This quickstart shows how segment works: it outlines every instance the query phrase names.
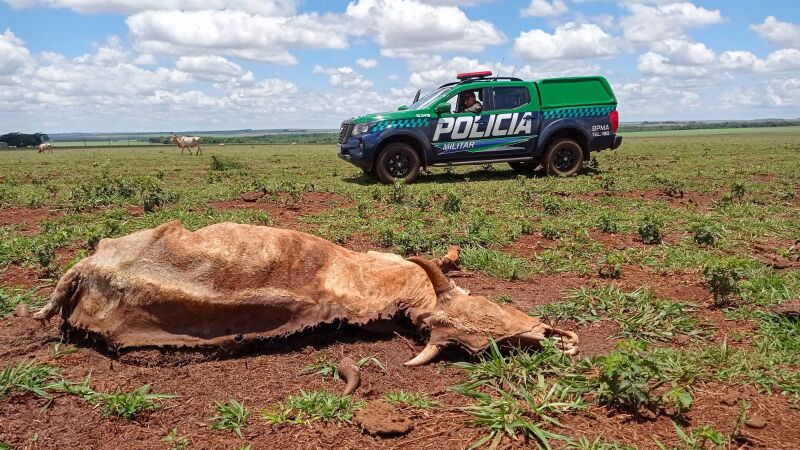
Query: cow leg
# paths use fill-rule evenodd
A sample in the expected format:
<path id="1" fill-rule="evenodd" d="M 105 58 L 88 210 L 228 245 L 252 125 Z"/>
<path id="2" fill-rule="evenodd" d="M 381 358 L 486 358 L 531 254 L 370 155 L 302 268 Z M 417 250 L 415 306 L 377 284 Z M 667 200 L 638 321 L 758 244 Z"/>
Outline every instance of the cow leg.
<path id="1" fill-rule="evenodd" d="M 58 283 L 55 290 L 52 294 L 49 302 L 33 316 L 34 319 L 41 320 L 46 320 L 57 314 L 68 300 L 76 293 L 80 276 L 79 272 L 73 268 L 64 275 Z"/>

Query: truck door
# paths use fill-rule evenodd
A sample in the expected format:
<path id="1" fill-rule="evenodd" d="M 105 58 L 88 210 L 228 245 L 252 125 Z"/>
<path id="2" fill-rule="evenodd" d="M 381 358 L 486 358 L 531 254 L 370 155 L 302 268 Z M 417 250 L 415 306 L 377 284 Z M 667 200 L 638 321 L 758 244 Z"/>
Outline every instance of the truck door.
<path id="1" fill-rule="evenodd" d="M 513 156 L 526 156 L 531 154 L 535 146 L 541 122 L 541 117 L 537 92 L 534 87 L 529 84 L 520 83 L 519 85 L 504 85 L 491 87 L 488 100 L 489 113 L 496 116 L 494 124 L 500 123 L 500 127 L 495 126 L 492 131 L 502 135 L 504 129 L 508 129 L 503 145 L 507 148 L 504 155 Z M 509 126 L 505 127 L 506 120 Z"/>
<path id="2" fill-rule="evenodd" d="M 448 101 L 451 106 L 451 113 L 442 115 L 438 118 L 431 140 L 435 162 L 454 160 L 462 161 L 471 160 L 487 160 L 529 155 L 532 151 L 540 120 L 538 112 L 538 97 L 532 97 L 530 89 L 524 82 L 519 85 L 492 87 L 488 86 L 478 87 L 466 87 L 453 94 Z M 469 92 L 473 92 L 484 107 L 480 114 L 463 112 L 462 98 Z"/>

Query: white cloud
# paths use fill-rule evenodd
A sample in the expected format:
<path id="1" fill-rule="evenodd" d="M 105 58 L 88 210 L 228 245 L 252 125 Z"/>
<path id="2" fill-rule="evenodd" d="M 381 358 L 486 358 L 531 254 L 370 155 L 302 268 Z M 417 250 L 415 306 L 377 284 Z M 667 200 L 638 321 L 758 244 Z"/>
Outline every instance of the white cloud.
<path id="1" fill-rule="evenodd" d="M 553 34 L 537 29 L 521 33 L 516 39 L 514 45 L 514 52 L 525 60 L 551 60 L 556 59 L 573 60 L 612 56 L 618 53 L 620 45 L 617 39 L 607 33 L 596 24 L 579 24 L 572 21 L 557 27 Z"/>
<path id="2" fill-rule="evenodd" d="M 33 64 L 33 58 L 30 52 L 25 46 L 23 41 L 17 37 L 10 29 L 6 29 L 4 33 L 0 35 L 0 65 L 0 76 L 18 74 Z"/>
<path id="3" fill-rule="evenodd" d="M 531 0 L 531 1 L 527 8 L 521 11 L 522 16 L 545 17 L 552 17 L 561 15 L 567 12 L 569 8 L 563 0 L 554 0 L 550 1 L 544 0 Z"/>
<path id="4" fill-rule="evenodd" d="M 710 70 L 706 67 L 695 65 L 690 65 L 674 64 L 667 56 L 653 52 L 647 52 L 639 56 L 637 66 L 638 70 L 647 75 L 668 76 L 691 77 L 699 77 L 707 75 Z"/>
<path id="5" fill-rule="evenodd" d="M 187 10 L 239 10 L 259 14 L 274 16 L 287 16 L 294 15 L 296 7 L 295 0 L 3 0 L 13 8 L 18 9 L 39 7 L 62 8 L 69 9 L 83 13 L 117 13 L 128 14 L 146 11 Z"/>
<path id="6" fill-rule="evenodd" d="M 721 66 L 726 69 L 731 69 L 735 70 L 742 69 L 751 69 L 755 67 L 758 59 L 754 54 L 748 51 L 725 51 L 719 57 Z"/>
<path id="7" fill-rule="evenodd" d="M 140 54 L 134 59 L 134 64 L 141 65 L 154 65 L 158 63 L 157 59 L 154 55 L 148 54 Z"/>
<path id="8" fill-rule="evenodd" d="M 767 87 L 767 93 L 772 105 L 778 107 L 800 107 L 800 78 L 788 78 L 790 79 L 778 80 L 772 80 Z"/>
<path id="9" fill-rule="evenodd" d="M 716 56 L 715 52 L 702 43 L 693 41 L 686 37 L 672 38 L 661 41 L 654 42 L 650 47 L 651 50 L 669 57 L 670 61 L 676 64 L 687 65 L 699 65 L 712 63 L 716 60 Z"/>
<path id="10" fill-rule="evenodd" d="M 364 79 L 363 77 L 352 68 L 347 66 L 336 68 L 325 68 L 317 64 L 313 69 L 313 73 L 318 74 L 324 74 L 329 76 L 329 83 L 333 86 L 345 88 L 360 88 L 364 89 L 372 87 L 372 81 Z"/>
<path id="11" fill-rule="evenodd" d="M 800 78 L 792 78 L 774 79 L 756 84 L 751 84 L 721 93 L 720 99 L 720 107 L 726 110 L 737 111 L 745 110 L 750 115 L 761 113 L 772 114 L 780 113 L 776 110 L 787 110 L 796 112 L 800 106 Z"/>
<path id="12" fill-rule="evenodd" d="M 666 53 L 652 52 L 647 52 L 639 56 L 637 68 L 646 75 L 673 76 L 686 78 L 715 76 L 727 71 L 749 71 L 755 73 L 788 72 L 800 70 L 800 49 L 781 49 L 771 53 L 764 59 L 760 59 L 750 51 L 725 51 L 718 56 L 702 44 L 696 43 L 685 43 L 678 44 L 666 42 L 661 45 L 654 45 Z"/>
<path id="13" fill-rule="evenodd" d="M 356 64 L 361 67 L 367 69 L 373 68 L 377 66 L 378 62 L 376 59 L 366 58 L 359 58 L 356 60 Z"/>
<path id="14" fill-rule="evenodd" d="M 178 70 L 191 74 L 198 79 L 217 82 L 222 82 L 229 81 L 241 78 L 248 80 L 252 80 L 253 76 L 251 72 L 245 70 L 239 65 L 219 56 L 213 55 L 205 55 L 203 56 L 185 56 L 178 59 L 175 66 Z"/>
<path id="15" fill-rule="evenodd" d="M 380 47 L 383 55 L 389 57 L 415 58 L 425 55 L 452 51 L 465 52 L 477 52 L 506 41 L 505 35 L 489 22 L 482 20 L 471 20 L 460 8 L 453 6 L 437 6 L 423 3 L 417 0 L 355 0 L 348 4 L 345 15 L 357 22 L 359 27 L 374 38 Z"/>
<path id="16" fill-rule="evenodd" d="M 332 16 L 309 14 L 290 17 L 272 17 L 236 10 L 208 11 L 148 11 L 132 15 L 126 20 L 135 46 L 146 53 L 180 55 L 203 55 L 211 53 L 231 55 L 248 59 L 281 64 L 293 64 L 298 61 L 288 50 L 294 47 L 324 49 L 342 49 L 347 47 L 347 27 Z"/>
<path id="17" fill-rule="evenodd" d="M 692 28 L 697 28 L 720 23 L 723 19 L 719 10 L 709 10 L 687 2 L 682 2 L 654 6 L 639 4 L 628 4 L 624 6 L 630 11 L 630 15 L 622 18 L 620 24 L 626 38 L 633 42 L 645 43 L 657 41 L 668 38 L 675 38 L 684 34 L 685 30 Z"/>
<path id="18" fill-rule="evenodd" d="M 769 54 L 765 61 L 761 63 L 756 63 L 756 70 L 779 72 L 784 71 L 791 71 L 800 70 L 800 50 L 796 49 L 781 49 Z"/>
<path id="19" fill-rule="evenodd" d="M 178 130 L 220 128 L 285 127 L 289 126 L 306 127 L 311 123 L 316 127 L 332 127 L 345 118 L 377 109 L 394 109 L 402 102 L 397 99 L 368 89 L 368 83 L 348 68 L 324 69 L 338 89 L 301 89 L 291 81 L 278 78 L 254 80 L 251 73 L 235 63 L 215 55 L 189 56 L 179 59 L 175 69 L 160 67 L 145 69 L 132 63 L 138 56 L 127 53 L 129 60 L 105 57 L 107 45 L 96 48 L 96 52 L 71 59 L 50 51 L 34 58 L 23 43 L 10 32 L 0 35 L 5 55 L 22 54 L 27 72 L 21 77 L 17 72 L 0 74 L 0 123 L 10 129 L 51 132 L 75 130 L 87 131 L 130 130 Z M 342 95 L 338 90 L 353 86 L 355 81 L 362 89 L 358 95 Z M 218 78 L 228 81 L 216 83 L 200 82 L 201 77 L 211 80 Z"/>
<path id="20" fill-rule="evenodd" d="M 762 38 L 773 44 L 789 47 L 800 48 L 800 25 L 787 22 L 778 21 L 774 16 L 770 16 L 765 19 L 763 23 L 751 25 L 750 28 L 758 34 Z"/>
<path id="21" fill-rule="evenodd" d="M 702 110 L 706 91 L 704 86 L 699 86 L 671 77 L 660 77 L 656 76 L 625 83 L 618 83 L 612 84 L 619 103 L 621 120 L 662 120 L 666 118 L 677 118 L 690 119 Z"/>

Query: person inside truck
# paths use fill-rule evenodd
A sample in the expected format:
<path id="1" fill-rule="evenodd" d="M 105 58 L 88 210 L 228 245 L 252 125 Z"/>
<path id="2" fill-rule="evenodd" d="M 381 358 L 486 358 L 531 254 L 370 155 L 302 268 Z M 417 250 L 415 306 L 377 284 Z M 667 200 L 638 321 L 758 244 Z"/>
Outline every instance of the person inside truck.
<path id="1" fill-rule="evenodd" d="M 462 99 L 463 107 L 460 112 L 468 113 L 472 113 L 479 114 L 482 110 L 482 106 L 481 102 L 476 99 L 475 93 L 470 91 L 463 94 Z"/>

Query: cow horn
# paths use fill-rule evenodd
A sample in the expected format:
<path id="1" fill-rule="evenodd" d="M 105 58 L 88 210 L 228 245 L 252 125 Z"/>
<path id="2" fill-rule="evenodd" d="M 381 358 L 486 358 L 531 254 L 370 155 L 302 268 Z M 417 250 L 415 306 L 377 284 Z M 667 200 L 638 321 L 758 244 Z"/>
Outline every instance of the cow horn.
<path id="1" fill-rule="evenodd" d="M 357 364 L 349 357 L 345 357 L 340 362 L 337 367 L 338 372 L 347 383 L 343 395 L 351 395 L 359 386 L 361 381 Z"/>
<path id="2" fill-rule="evenodd" d="M 404 363 L 404 365 L 409 366 L 417 366 L 424 365 L 430 362 L 440 354 L 442 350 L 441 346 L 434 344 L 428 344 L 421 352 L 412 359 Z"/>
<path id="3" fill-rule="evenodd" d="M 412 256 L 407 260 L 420 266 L 425 271 L 432 283 L 437 296 L 449 292 L 451 289 L 450 283 L 442 271 L 432 262 L 424 258 L 416 256 Z"/>

